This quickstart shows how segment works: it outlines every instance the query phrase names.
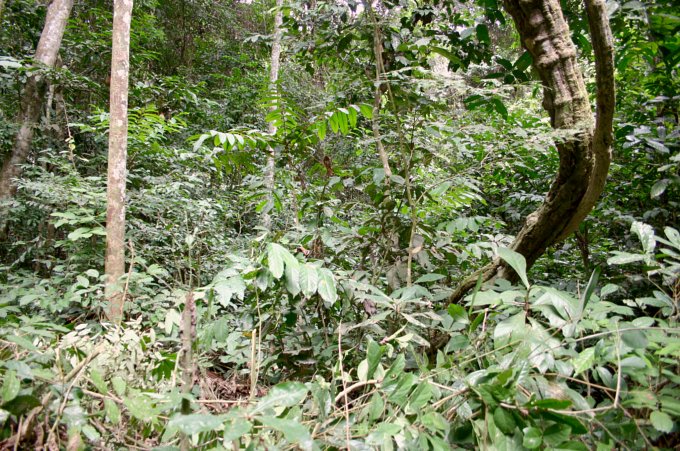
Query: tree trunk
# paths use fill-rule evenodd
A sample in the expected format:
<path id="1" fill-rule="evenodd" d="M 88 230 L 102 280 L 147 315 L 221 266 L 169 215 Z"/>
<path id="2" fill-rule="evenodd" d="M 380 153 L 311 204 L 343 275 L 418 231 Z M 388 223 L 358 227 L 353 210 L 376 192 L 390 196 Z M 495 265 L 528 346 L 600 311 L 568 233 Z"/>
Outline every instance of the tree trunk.
<path id="1" fill-rule="evenodd" d="M 505 8 L 513 18 L 524 46 L 531 54 L 544 88 L 543 106 L 549 113 L 552 125 L 556 132 L 556 145 L 560 160 L 558 172 L 544 203 L 526 219 L 511 248 L 524 256 L 529 267 L 541 256 L 548 246 L 560 241 L 573 232 L 592 209 L 603 190 L 611 159 L 612 127 L 614 103 L 613 43 L 603 0 L 585 0 L 596 63 L 597 91 L 597 122 L 595 122 L 569 30 L 562 13 L 559 0 L 504 0 Z M 513 281 L 517 276 L 499 258 L 462 282 L 450 298 L 450 302 L 458 302 L 480 277 L 485 281 L 499 276 Z"/>
<path id="2" fill-rule="evenodd" d="M 274 25 L 274 37 L 272 45 L 270 70 L 269 79 L 269 89 L 272 94 L 277 93 L 277 86 L 280 63 L 282 32 L 282 28 L 283 0 L 276 0 L 276 9 Z M 272 224 L 272 218 L 270 213 L 273 206 L 273 201 L 275 185 L 275 172 L 276 150 L 270 146 L 268 150 L 264 181 L 267 192 L 267 205 L 263 214 L 262 221 L 263 227 L 270 231 Z M 268 126 L 268 133 L 273 136 L 277 133 L 277 128 L 275 124 L 270 122 Z M 271 107 L 272 110 L 276 108 L 276 104 Z"/>
<path id="3" fill-rule="evenodd" d="M 382 95 L 384 87 L 382 83 L 387 83 L 383 58 L 383 35 L 375 12 L 369 0 L 363 0 L 362 3 L 369 17 L 373 24 L 374 31 L 373 36 L 374 38 L 373 47 L 375 62 L 375 77 L 374 100 L 372 119 L 372 129 L 379 157 L 382 164 L 385 175 L 385 184 L 389 186 L 392 173 L 389 163 L 389 158 L 383 144 L 380 129 L 380 110 L 382 102 Z"/>
<path id="4" fill-rule="evenodd" d="M 21 176 L 22 166 L 27 161 L 30 151 L 33 138 L 34 128 L 39 119 L 43 101 L 44 83 L 40 75 L 32 75 L 27 79 L 21 99 L 20 110 L 17 121 L 20 125 L 12 152 L 5 157 L 0 174 L 0 235 L 4 233 L 6 228 L 10 202 L 16 191 L 16 179 Z M 52 69 L 57 59 L 63 36 L 73 4 L 73 0 L 54 0 L 49 5 L 43 30 L 35 54 L 34 59 L 40 64 Z"/>
<path id="5" fill-rule="evenodd" d="M 106 279 L 105 294 L 108 304 L 107 319 L 118 324 L 123 317 L 124 295 L 120 280 L 125 270 L 125 199 L 128 115 L 128 90 L 130 30 L 133 0 L 114 0 L 114 6 L 110 98 L 110 121 L 107 189 L 107 216 L 106 229 L 107 235 L 105 265 Z"/>

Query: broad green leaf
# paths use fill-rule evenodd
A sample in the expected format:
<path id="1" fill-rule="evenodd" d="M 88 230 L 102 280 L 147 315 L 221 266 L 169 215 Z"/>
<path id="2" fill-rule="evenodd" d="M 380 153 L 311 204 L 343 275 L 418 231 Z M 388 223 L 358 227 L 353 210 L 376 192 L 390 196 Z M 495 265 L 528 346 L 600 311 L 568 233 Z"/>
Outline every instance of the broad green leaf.
<path id="1" fill-rule="evenodd" d="M 307 395 L 308 389 L 304 384 L 297 382 L 284 382 L 273 387 L 268 394 L 259 401 L 251 413 L 254 414 L 259 413 L 275 407 L 289 407 L 297 404 L 304 400 Z"/>
<path id="2" fill-rule="evenodd" d="M 293 296 L 297 296 L 301 292 L 300 281 L 300 266 L 297 260 L 295 265 L 286 264 L 285 272 L 286 286 L 289 293 Z"/>
<path id="3" fill-rule="evenodd" d="M 367 379 L 371 379 L 373 376 L 380 362 L 382 356 L 384 352 L 384 347 L 380 346 L 378 343 L 371 339 L 369 339 L 367 350 L 367 363 L 368 361 Z"/>
<path id="4" fill-rule="evenodd" d="M 572 363 L 574 367 L 574 374 L 577 375 L 593 367 L 595 360 L 595 348 L 591 347 L 584 350 L 576 357 L 572 359 Z"/>
<path id="5" fill-rule="evenodd" d="M 159 409 L 156 408 L 152 400 L 147 396 L 139 394 L 137 396 L 124 398 L 124 403 L 129 413 L 134 417 L 139 420 L 146 422 L 157 420 L 158 413 L 160 413 Z"/>
<path id="6" fill-rule="evenodd" d="M 631 348 L 636 349 L 643 349 L 647 347 L 648 341 L 645 332 L 641 330 L 628 330 L 621 333 L 621 338 L 624 343 Z"/>
<path id="7" fill-rule="evenodd" d="M 599 267 L 596 267 L 592 273 L 587 286 L 580 300 L 579 311 L 579 316 L 581 316 L 585 310 L 589 301 L 597 286 L 598 279 L 601 271 Z"/>
<path id="8" fill-rule="evenodd" d="M 92 367 L 90 370 L 90 378 L 92 382 L 100 393 L 104 395 L 108 394 L 108 388 L 105 382 L 100 370 L 96 367 Z"/>
<path id="9" fill-rule="evenodd" d="M 416 284 L 431 282 L 437 281 L 442 279 L 446 277 L 445 275 L 434 273 L 430 273 L 432 274 L 426 274 L 422 276 L 415 281 Z"/>
<path id="10" fill-rule="evenodd" d="M 657 198 L 663 194 L 669 185 L 670 185 L 671 181 L 670 179 L 661 179 L 656 182 L 652 187 L 650 191 L 650 194 L 651 198 Z"/>
<path id="11" fill-rule="evenodd" d="M 313 441 L 308 429 L 303 425 L 296 421 L 287 419 L 282 419 L 270 416 L 264 416 L 259 419 L 262 424 L 277 430 L 282 433 L 287 441 L 292 444 L 297 444 L 302 450 L 312 450 L 313 446 Z"/>
<path id="12" fill-rule="evenodd" d="M 284 252 L 289 252 L 277 243 L 268 243 L 268 268 L 274 277 L 274 278 L 279 279 L 283 276 L 284 270 Z"/>
<path id="13" fill-rule="evenodd" d="M 502 407 L 498 406 L 494 411 L 493 416 L 495 425 L 506 435 L 512 435 L 514 432 L 516 427 L 516 423 L 512 414 L 512 413 Z"/>
<path id="14" fill-rule="evenodd" d="M 374 421 L 381 417 L 383 413 L 385 405 L 384 399 L 380 393 L 376 392 L 372 396 L 371 400 L 369 404 L 368 412 L 369 420 Z"/>
<path id="15" fill-rule="evenodd" d="M 244 419 L 238 419 L 232 423 L 225 425 L 224 440 L 228 442 L 236 440 L 251 431 L 252 427 L 252 423 Z"/>
<path id="16" fill-rule="evenodd" d="M 359 106 L 361 114 L 367 119 L 372 119 L 373 115 L 373 107 L 367 104 L 362 104 Z"/>
<path id="17" fill-rule="evenodd" d="M 5 373 L 5 375 L 1 392 L 2 392 L 2 400 L 4 404 L 16 398 L 19 393 L 21 386 L 20 380 L 18 379 L 15 370 L 10 370 Z"/>
<path id="18" fill-rule="evenodd" d="M 530 286 L 526 273 L 526 261 L 524 256 L 510 249 L 502 247 L 498 249 L 498 254 L 506 263 L 512 267 L 518 275 L 526 287 L 529 288 Z"/>
<path id="19" fill-rule="evenodd" d="M 641 222 L 635 221 L 631 227 L 631 231 L 635 233 L 638 237 L 642 245 L 643 249 L 646 253 L 651 253 L 655 250 L 656 242 L 655 235 L 653 227 L 647 224 Z"/>
<path id="20" fill-rule="evenodd" d="M 217 416 L 209 414 L 192 414 L 186 415 L 180 414 L 176 414 L 168 421 L 168 428 L 178 430 L 183 433 L 190 436 L 194 434 L 216 430 L 222 426 L 222 419 Z"/>
<path id="21" fill-rule="evenodd" d="M 407 410 L 413 413 L 417 413 L 421 408 L 428 404 L 433 395 L 432 387 L 428 381 L 422 381 L 416 385 L 416 387 L 411 394 L 408 400 Z"/>
<path id="22" fill-rule="evenodd" d="M 542 434 L 540 430 L 536 428 L 532 427 L 527 427 L 523 429 L 523 446 L 529 449 L 535 449 L 539 448 L 542 443 Z"/>
<path id="23" fill-rule="evenodd" d="M 661 411 L 655 410 L 650 414 L 650 420 L 654 428 L 660 432 L 669 433 L 673 430 L 673 421 L 671 417 L 667 414 Z"/>
<path id="24" fill-rule="evenodd" d="M 618 265 L 631 263 L 645 260 L 646 256 L 641 254 L 634 254 L 626 252 L 614 251 L 613 254 L 616 254 L 607 260 L 607 263 L 611 265 Z"/>
<path id="25" fill-rule="evenodd" d="M 111 380 L 114 390 L 118 396 L 122 396 L 125 394 L 126 388 L 126 382 L 119 376 L 114 376 Z"/>
<path id="26" fill-rule="evenodd" d="M 111 423 L 115 425 L 119 424 L 121 418 L 121 414 L 119 409 L 117 405 L 113 400 L 109 399 L 104 399 L 104 408 L 106 415 Z"/>
<path id="27" fill-rule="evenodd" d="M 533 406 L 537 408 L 546 409 L 564 410 L 572 405 L 572 401 L 567 399 L 540 399 L 542 400 L 537 400 L 533 402 Z"/>
<path id="28" fill-rule="evenodd" d="M 305 264 L 300 265 L 299 272 L 299 278 L 300 288 L 303 294 L 308 297 L 312 296 L 317 291 L 318 287 L 318 275 L 317 268 L 311 265 L 305 263 Z"/>
<path id="29" fill-rule="evenodd" d="M 324 301 L 324 305 L 327 307 L 331 307 L 338 299 L 337 290 L 336 286 L 335 279 L 331 271 L 325 268 L 320 268 L 318 271 L 319 276 L 318 287 L 318 292 L 321 297 Z"/>
<path id="30" fill-rule="evenodd" d="M 389 390 L 385 387 L 385 391 L 390 393 L 388 400 L 398 405 L 401 405 L 405 403 L 408 395 L 414 386 L 418 381 L 418 377 L 410 373 L 402 373 L 398 379 L 396 385 Z"/>
<path id="31" fill-rule="evenodd" d="M 543 431 L 543 441 L 548 445 L 552 447 L 556 447 L 568 439 L 571 433 L 571 427 L 567 424 L 561 423 L 563 424 L 557 423 L 559 424 L 553 424 Z"/>
<path id="32" fill-rule="evenodd" d="M 495 329 L 493 335 L 496 340 L 507 337 L 518 336 L 522 336 L 525 331 L 525 316 L 524 312 L 521 312 L 508 318 L 498 324 Z"/>

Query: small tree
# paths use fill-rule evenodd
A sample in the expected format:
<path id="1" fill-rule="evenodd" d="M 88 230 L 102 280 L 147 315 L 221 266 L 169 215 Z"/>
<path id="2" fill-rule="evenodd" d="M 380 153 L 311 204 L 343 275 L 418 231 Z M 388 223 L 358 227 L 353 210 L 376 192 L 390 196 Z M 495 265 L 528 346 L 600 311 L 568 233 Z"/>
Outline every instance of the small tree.
<path id="1" fill-rule="evenodd" d="M 20 110 L 17 121 L 20 125 L 12 151 L 5 157 L 0 174 L 0 235 L 4 234 L 7 225 L 8 205 L 15 193 L 17 188 L 16 179 L 21 176 L 22 167 L 28 159 L 33 139 L 34 130 L 42 109 L 45 83 L 41 75 L 32 75 L 27 79 L 21 99 Z M 53 68 L 56 62 L 64 33 L 73 4 L 73 0 L 54 0 L 49 5 L 44 26 L 34 57 L 36 62 L 48 68 Z M 2 9 L 4 1 L 0 5 L 0 21 L 2 17 Z"/>
<path id="2" fill-rule="evenodd" d="M 110 120 L 107 189 L 107 215 L 106 230 L 107 234 L 105 264 L 106 280 L 105 295 L 109 304 L 107 314 L 109 320 L 116 323 L 120 322 L 123 316 L 124 292 L 119 282 L 125 271 L 125 199 L 128 120 L 128 93 L 130 30 L 133 0 L 114 0 L 114 6 L 110 97 Z"/>
<path id="3" fill-rule="evenodd" d="M 271 52 L 269 80 L 269 89 L 271 93 L 276 93 L 279 75 L 281 48 L 282 32 L 283 10 L 283 0 L 276 0 L 276 9 L 274 23 L 274 35 Z M 272 208 L 275 185 L 275 168 L 276 152 L 274 148 L 270 147 L 267 150 L 267 160 L 265 169 L 264 180 L 265 187 L 267 191 L 266 195 L 268 200 L 262 219 L 262 225 L 267 229 L 271 229 L 272 221 L 270 210 Z M 277 126 L 271 121 L 268 126 L 268 133 L 273 136 L 277 134 Z M 275 104 L 272 109 L 276 108 Z"/>

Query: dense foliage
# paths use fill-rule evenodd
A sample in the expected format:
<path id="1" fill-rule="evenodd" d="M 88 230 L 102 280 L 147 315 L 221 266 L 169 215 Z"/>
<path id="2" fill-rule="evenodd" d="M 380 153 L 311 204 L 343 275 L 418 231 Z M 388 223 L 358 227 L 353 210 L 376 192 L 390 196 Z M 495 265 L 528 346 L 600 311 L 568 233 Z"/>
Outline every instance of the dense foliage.
<path id="1" fill-rule="evenodd" d="M 528 271 L 523 257 L 507 248 L 526 216 L 542 201 L 558 166 L 554 132 L 541 106 L 541 89 L 509 18 L 495 0 L 443 2 L 384 0 L 365 10 L 366 3 L 285 0 L 282 68 L 276 91 L 267 84 L 274 6 L 262 1 L 138 0 L 133 9 L 128 147 L 126 318 L 120 327 L 104 321 L 104 266 L 111 1 L 76 2 L 64 39 L 58 68 L 37 68 L 31 60 L 45 19 L 44 1 L 9 0 L 0 9 L 0 156 L 12 152 L 23 83 L 38 70 L 48 79 L 44 109 L 0 245 L 0 438 L 4 449 L 124 449 L 675 449 L 680 444 L 680 234 L 677 227 L 680 184 L 680 13 L 672 0 L 607 2 L 616 46 L 617 105 L 613 164 L 603 198 L 574 235 L 552 248 Z M 518 273 L 519 282 L 480 283 L 459 305 L 447 301 L 456 283 L 498 255 Z M 593 56 L 582 4 L 566 0 L 563 5 L 590 91 L 595 92 Z M 192 383 L 187 387 L 182 357 L 186 304 L 195 305 Z M 264 177 L 268 149 L 276 149 L 275 189 L 269 197 Z M 382 61 L 386 84 L 376 105 L 376 63 Z M 377 147 L 386 148 L 393 175 L 386 175 Z M 382 36 L 383 53 L 376 58 L 375 34 Z M 273 217 L 271 231 L 261 225 L 264 212 Z"/>

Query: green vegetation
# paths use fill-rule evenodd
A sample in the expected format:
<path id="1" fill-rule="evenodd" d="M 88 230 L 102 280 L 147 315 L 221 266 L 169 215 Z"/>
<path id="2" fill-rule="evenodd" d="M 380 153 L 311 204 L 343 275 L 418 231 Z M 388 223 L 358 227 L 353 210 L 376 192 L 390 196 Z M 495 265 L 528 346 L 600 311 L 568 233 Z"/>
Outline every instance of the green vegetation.
<path id="1" fill-rule="evenodd" d="M 565 179 L 567 151 L 591 144 L 603 130 L 602 60 L 582 2 L 561 2 L 587 96 L 600 122 L 592 140 L 590 116 L 560 127 L 561 109 L 544 101 L 542 85 L 552 69 L 534 63 L 532 44 L 523 47 L 510 12 L 517 0 L 405 1 L 283 0 L 279 76 L 270 78 L 277 9 L 273 1 L 136 0 L 131 23 L 128 123 L 124 274 L 116 286 L 125 302 L 121 324 L 111 317 L 105 262 L 107 227 L 107 177 L 113 16 L 112 0 L 75 1 L 55 64 L 41 63 L 35 52 L 47 17 L 45 1 L 0 0 L 0 157 L 8 165 L 27 115 L 22 109 L 35 99 L 39 107 L 29 154 L 11 181 L 17 192 L 0 191 L 0 445 L 1 449 L 315 450 L 559 449 L 563 450 L 678 449 L 680 438 L 680 13 L 674 0 L 607 1 L 606 10 L 613 38 L 616 91 L 611 163 L 603 193 L 583 221 L 553 216 L 553 237 L 517 244 L 543 203 Z M 586 177 L 573 191 L 593 185 Z"/>

